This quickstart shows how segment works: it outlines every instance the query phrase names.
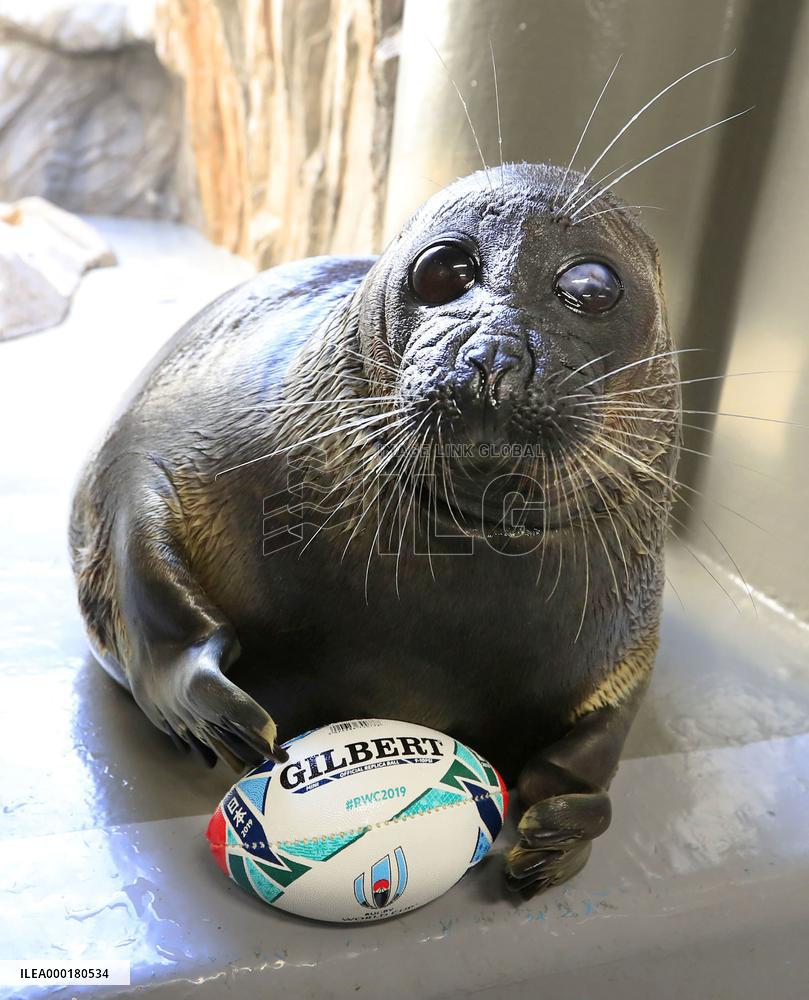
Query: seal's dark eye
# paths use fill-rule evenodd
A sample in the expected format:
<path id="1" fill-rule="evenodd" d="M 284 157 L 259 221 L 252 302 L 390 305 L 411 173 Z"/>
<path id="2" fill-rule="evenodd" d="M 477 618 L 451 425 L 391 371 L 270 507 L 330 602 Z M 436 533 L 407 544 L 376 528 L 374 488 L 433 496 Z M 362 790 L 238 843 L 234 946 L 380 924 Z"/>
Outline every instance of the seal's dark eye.
<path id="1" fill-rule="evenodd" d="M 554 291 L 569 309 L 590 314 L 601 314 L 611 309 L 619 302 L 623 289 L 619 276 L 607 265 L 597 261 L 588 261 L 574 264 L 558 275 L 554 287 Z"/>
<path id="2" fill-rule="evenodd" d="M 410 270 L 410 282 L 413 291 L 420 300 L 429 305 L 438 305 L 447 303 L 461 296 L 473 286 L 477 276 L 477 264 L 475 258 L 461 245 L 454 243 L 440 243 L 426 249 L 415 259 Z"/>

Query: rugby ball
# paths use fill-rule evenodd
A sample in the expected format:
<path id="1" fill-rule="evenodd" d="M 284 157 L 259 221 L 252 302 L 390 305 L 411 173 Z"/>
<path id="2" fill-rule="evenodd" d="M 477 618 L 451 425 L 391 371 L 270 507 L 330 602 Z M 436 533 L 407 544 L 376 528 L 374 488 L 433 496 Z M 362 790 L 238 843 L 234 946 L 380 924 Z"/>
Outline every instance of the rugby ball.
<path id="1" fill-rule="evenodd" d="M 381 719 L 364 719 L 331 724 L 302 735 L 284 744 L 290 759 L 282 765 L 267 760 L 233 785 L 212 816 L 206 834 L 219 868 L 246 891 L 266 903 L 301 916 L 344 923 L 367 922 L 407 912 L 442 895 L 485 856 L 502 827 L 508 796 L 501 777 L 485 759 L 450 736 L 418 725 Z"/>

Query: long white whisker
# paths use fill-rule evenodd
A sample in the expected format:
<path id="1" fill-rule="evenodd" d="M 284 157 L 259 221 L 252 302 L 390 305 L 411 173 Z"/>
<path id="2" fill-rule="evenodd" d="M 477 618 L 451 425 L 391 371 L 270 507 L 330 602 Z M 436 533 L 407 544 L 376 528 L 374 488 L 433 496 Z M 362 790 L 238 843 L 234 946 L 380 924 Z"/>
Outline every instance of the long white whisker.
<path id="1" fill-rule="evenodd" d="M 690 506 L 686 498 L 681 495 L 681 490 L 685 490 L 694 495 L 713 503 L 766 534 L 770 534 L 762 525 L 731 507 L 722 503 L 710 494 L 677 479 L 672 476 L 671 481 L 672 492 L 675 497 Z M 650 443 L 660 445 L 659 439 L 634 433 L 621 427 L 616 432 L 621 439 L 630 439 Z M 603 431 L 602 425 L 598 422 L 586 418 L 574 417 L 573 419 L 583 422 L 597 432 Z M 679 450 L 707 458 L 714 458 L 708 454 L 679 445 Z M 626 450 L 637 455 L 639 460 L 644 461 L 643 455 L 638 451 L 633 449 L 624 441 L 623 446 Z M 725 459 L 726 464 L 734 465 L 740 468 L 748 469 L 750 468 Z M 584 448 L 585 453 L 590 454 L 589 450 Z"/>
<path id="2" fill-rule="evenodd" d="M 716 577 L 683 539 L 676 535 L 675 531 L 668 524 L 667 529 L 677 539 L 695 560 L 708 574 L 728 598 L 736 610 L 740 613 L 740 609 L 731 595 Z M 607 472 L 616 482 L 621 481 L 646 501 L 651 499 L 638 489 L 637 485 L 628 480 L 612 466 L 597 456 L 593 455 L 599 466 Z M 625 516 L 621 515 L 623 521 L 631 533 L 639 543 L 643 544 L 642 540 Z M 681 605 L 683 605 L 682 600 L 673 585 L 672 586 Z"/>
<path id="3" fill-rule="evenodd" d="M 557 389 L 574 376 L 587 367 L 593 365 L 602 360 L 608 359 L 615 351 L 610 351 L 593 359 L 589 359 L 577 368 L 566 375 L 558 384 Z M 562 397 L 566 399 L 570 397 Z"/>
<path id="4" fill-rule="evenodd" d="M 551 206 L 555 205 L 566 182 L 573 164 L 606 90 L 614 75 L 622 58 L 622 53 L 616 61 L 614 66 L 602 88 L 597 98 L 579 138 L 561 181 L 557 189 L 551 202 Z"/>
<path id="5" fill-rule="evenodd" d="M 578 194 L 567 207 L 569 213 L 576 205 L 582 201 L 592 192 L 598 189 L 610 178 L 616 175 L 622 170 L 635 161 L 631 158 L 622 162 L 604 173 L 604 174 L 581 191 Z M 562 209 L 556 211 L 556 218 L 562 217 Z"/>
<path id="6" fill-rule="evenodd" d="M 618 132 L 582 177 L 579 182 L 562 205 L 560 211 L 564 210 L 601 161 L 631 126 L 636 121 L 653 105 L 667 93 L 684 80 L 706 68 L 726 60 L 732 56 L 733 52 L 726 55 L 715 58 L 692 69 L 675 80 L 660 91 L 637 111 Z"/>
<path id="7" fill-rule="evenodd" d="M 674 387 L 703 382 L 721 380 L 730 378 L 761 375 L 780 374 L 796 374 L 795 370 L 764 370 L 762 371 L 754 371 L 727 373 L 711 376 L 700 377 L 653 385 L 643 386 L 630 389 L 614 391 L 603 394 L 601 398 L 606 401 L 629 394 Z"/>
<path id="8" fill-rule="evenodd" d="M 542 515 L 542 534 L 540 558 L 537 576 L 535 583 L 538 587 L 541 578 L 546 554 L 546 550 L 548 535 L 547 527 L 548 523 L 548 475 L 547 477 L 548 465 L 543 451 L 540 456 L 542 463 L 542 502 L 543 506 Z M 539 459 L 535 459 L 533 471 L 538 472 L 536 465 Z"/>
<path id="9" fill-rule="evenodd" d="M 685 348 L 664 352 L 643 358 L 607 372 L 578 387 L 580 390 L 588 387 L 611 376 L 648 362 L 661 358 L 678 355 L 684 353 L 690 353 L 704 350 L 697 348 Z M 572 397 L 560 397 L 563 398 L 574 398 Z"/>
<path id="10" fill-rule="evenodd" d="M 556 575 L 553 586 L 545 599 L 546 604 L 550 600 L 557 589 L 560 581 L 563 563 L 564 536 L 560 535 L 558 542 L 558 562 Z M 560 489 L 561 484 L 558 467 L 553 452 L 551 452 L 550 458 L 554 480 L 554 487 L 561 493 L 565 492 Z M 563 501 L 567 507 L 567 498 L 563 495 Z M 570 520 L 569 510 L 568 512 L 568 520 Z"/>
<path id="11" fill-rule="evenodd" d="M 390 401 L 391 396 L 375 396 L 371 397 L 353 396 L 343 396 L 327 399 L 295 400 L 282 401 L 270 404 L 267 408 L 269 412 L 283 411 L 311 406 L 338 404 L 342 406 L 360 406 L 372 403 Z"/>
<path id="12" fill-rule="evenodd" d="M 780 482 L 757 468 L 727 459 L 722 459 L 710 453 L 679 444 L 678 449 L 683 452 L 714 461 L 719 461 L 743 470 L 754 473 L 775 482 Z M 659 445 L 660 439 L 630 431 L 620 426 L 620 433 L 622 437 L 627 437 Z M 583 422 L 593 429 L 599 431 L 603 430 L 603 423 L 586 416 L 569 414 L 567 418 L 579 422 Z M 605 416 L 619 415 L 619 419 L 637 419 L 645 422 L 648 418 L 614 414 L 610 411 Z M 664 425 L 673 425 L 676 421 L 660 421 Z M 779 483 L 784 488 L 789 488 L 783 483 Z"/>
<path id="13" fill-rule="evenodd" d="M 308 547 L 339 511 L 345 508 L 349 501 L 358 491 L 362 492 L 368 480 L 379 473 L 395 454 L 395 450 L 410 432 L 408 425 L 415 419 L 415 415 L 409 419 L 402 420 L 396 427 L 396 432 L 388 444 L 388 456 L 381 459 L 376 455 L 367 456 L 358 463 L 360 472 L 363 465 L 371 464 L 371 468 L 362 475 L 359 481 L 329 515 L 304 545 L 299 554 L 299 558 Z M 325 503 L 333 493 L 350 483 L 356 471 L 356 466 L 354 470 L 332 487 L 320 503 Z M 379 434 L 391 429 L 387 428 L 380 429 Z M 374 459 L 378 460 L 372 465 Z"/>
<path id="14" fill-rule="evenodd" d="M 432 42 L 428 39 L 429 43 L 443 67 L 461 103 L 475 143 L 477 150 L 479 156 L 491 188 L 492 184 L 488 174 L 488 167 L 479 142 L 477 134 L 471 119 L 467 104 L 457 84 L 450 73 L 445 61 L 438 50 Z"/>
<path id="15" fill-rule="evenodd" d="M 303 440 L 272 451 L 220 471 L 215 474 L 214 480 L 232 472 L 264 460 L 312 443 L 325 437 L 339 433 L 361 429 L 381 420 L 409 412 L 403 408 L 356 420 L 352 423 L 343 424 L 335 428 L 330 428 Z"/>
<path id="16" fill-rule="evenodd" d="M 496 107 L 498 135 L 498 142 L 500 166 L 501 188 L 504 188 L 503 153 L 503 147 L 500 106 L 498 80 L 492 41 L 490 38 L 489 43 L 491 57 Z"/>
<path id="17" fill-rule="evenodd" d="M 598 479 L 587 467 L 586 472 L 591 481 L 593 486 L 598 494 L 612 527 L 614 536 L 619 550 L 625 573 L 625 579 L 629 584 L 629 575 L 628 564 L 619 533 L 615 524 L 609 504 L 599 485 Z M 589 449 L 584 448 L 584 453 L 592 459 L 592 454 Z M 616 591 L 618 597 L 621 591 Z"/>
<path id="18" fill-rule="evenodd" d="M 377 488 L 371 503 L 365 505 L 357 520 L 341 555 L 340 562 L 343 562 L 350 546 L 358 531 L 367 513 L 377 502 L 384 484 Z M 405 444 L 400 437 L 390 449 L 384 460 L 371 470 L 371 475 L 379 480 L 380 474 L 386 465 L 397 458 L 393 471 L 402 459 L 396 450 L 401 447 L 405 449 Z M 410 429 L 405 437 L 409 442 L 414 432 Z M 363 494 L 363 501 L 366 495 Z M 367 480 L 367 475 L 363 481 Z"/>
<path id="19" fill-rule="evenodd" d="M 581 480 L 576 470 L 571 467 L 570 472 L 570 482 L 579 517 L 579 525 L 581 529 L 585 563 L 585 587 L 581 615 L 576 633 L 573 641 L 574 645 L 579 640 L 584 623 L 589 598 L 590 576 L 590 568 L 589 549 L 587 537 L 587 529 L 581 504 L 579 499 L 580 495 L 577 483 L 581 485 Z"/>
<path id="20" fill-rule="evenodd" d="M 578 213 L 582 211 L 589 205 L 627 177 L 643 166 L 672 149 L 696 137 L 744 115 L 753 109 L 753 105 L 739 112 L 719 120 L 693 132 L 671 143 L 637 163 L 623 172 L 616 178 L 581 204 L 569 215 L 574 219 Z"/>
<path id="21" fill-rule="evenodd" d="M 720 546 L 736 571 L 743 584 L 756 616 L 758 612 L 753 596 L 752 590 L 748 584 L 737 562 L 731 554 L 722 540 L 705 519 L 700 516 L 691 502 L 677 492 L 672 481 L 655 472 L 645 461 L 637 458 L 633 452 L 616 447 L 614 442 L 609 444 L 602 440 L 601 446 L 634 465 L 655 481 L 668 488 L 677 499 L 688 507 L 694 513 Z M 670 512 L 668 512 L 669 519 L 675 521 L 685 529 L 685 523 Z"/>
<path id="22" fill-rule="evenodd" d="M 375 507 L 378 513 L 379 498 L 386 484 L 379 476 L 383 468 L 392 461 L 394 462 L 386 476 L 388 480 L 394 477 L 405 460 L 407 449 L 415 437 L 415 430 L 410 430 L 404 442 L 398 441 L 395 448 L 391 448 L 384 461 L 377 466 L 374 473 L 380 483 L 370 503 L 367 504 L 359 517 L 343 550 L 340 561 L 342 563 L 352 542 L 368 512 Z M 381 528 L 381 518 L 378 522 L 376 534 L 369 555 L 369 565 L 372 554 L 373 546 L 376 542 Z M 366 588 L 367 582 L 368 565 L 366 566 Z M 390 497 L 385 508 L 385 513 L 390 502 Z"/>
<path id="23" fill-rule="evenodd" d="M 420 440 L 416 443 L 414 460 L 408 472 L 411 488 L 410 499 L 401 522 L 401 528 L 395 566 L 395 590 L 398 599 L 400 595 L 398 579 L 401 556 L 405 534 L 415 500 L 417 472 L 421 467 L 423 460 L 423 450 L 431 428 L 427 425 Z M 416 528 L 414 524 L 414 543 Z"/>
<path id="24" fill-rule="evenodd" d="M 578 219 L 570 225 L 573 227 L 589 220 L 606 214 L 629 209 L 649 209 L 661 211 L 666 211 L 661 206 L 634 204 L 632 205 L 621 205 L 601 210 Z"/>
<path id="25" fill-rule="evenodd" d="M 432 508 L 430 504 L 430 499 L 434 494 L 434 490 L 436 479 L 435 469 L 436 457 L 436 450 L 435 441 L 433 440 L 430 447 L 431 457 L 430 471 L 428 472 L 427 458 L 424 463 L 424 473 L 420 478 L 418 506 L 422 512 L 424 510 L 423 495 L 424 480 L 429 477 L 429 482 L 427 494 L 426 541 L 429 571 L 434 582 L 436 578 L 433 565 L 431 547 L 431 516 Z"/>
<path id="26" fill-rule="evenodd" d="M 396 494 L 395 490 L 389 498 L 384 510 L 378 519 L 378 525 L 370 546 L 366 566 L 364 591 L 366 604 L 368 604 L 368 592 L 370 568 L 374 550 L 378 543 L 383 523 L 392 499 Z M 422 427 L 429 417 L 432 409 L 437 404 L 433 403 L 426 411 L 422 420 L 413 433 L 412 440 L 414 444 L 418 439 L 418 435 Z M 394 466 L 392 471 L 398 475 L 404 472 L 404 465 L 408 457 L 406 449 L 403 449 L 402 459 Z M 377 502 L 381 489 L 377 493 L 375 500 Z"/>
<path id="27" fill-rule="evenodd" d="M 638 406 L 636 410 L 627 409 L 625 413 L 621 414 L 616 410 L 617 415 L 634 415 L 634 413 L 668 413 L 676 415 L 681 414 L 716 416 L 751 420 L 793 427 L 809 431 L 809 426 L 795 422 L 776 418 L 771 418 L 748 414 L 742 414 L 725 411 L 686 409 L 672 408 L 668 407 Z M 609 405 L 610 400 L 603 400 L 604 405 Z M 629 406 L 626 402 L 622 406 Z M 595 403 L 602 402 L 596 399 Z M 696 429 L 704 429 L 697 426 Z"/>
<path id="28" fill-rule="evenodd" d="M 350 348 L 346 348 L 347 353 L 353 355 L 365 364 L 369 364 L 377 366 L 395 375 L 400 374 L 396 368 L 376 359 L 371 359 L 359 352 Z M 386 344 L 386 346 L 392 353 L 397 354 L 391 346 Z"/>

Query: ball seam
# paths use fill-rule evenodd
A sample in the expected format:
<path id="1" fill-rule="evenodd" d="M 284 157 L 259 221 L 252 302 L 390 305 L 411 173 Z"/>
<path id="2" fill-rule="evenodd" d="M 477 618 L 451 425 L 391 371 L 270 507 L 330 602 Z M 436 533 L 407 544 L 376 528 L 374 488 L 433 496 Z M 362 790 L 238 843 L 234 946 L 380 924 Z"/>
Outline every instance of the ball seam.
<path id="1" fill-rule="evenodd" d="M 240 847 L 248 849 L 266 849 L 281 848 L 285 845 L 302 845 L 315 843 L 335 837 L 340 837 L 364 833 L 374 829 L 380 829 L 392 824 L 444 810 L 492 798 L 492 793 L 480 794 L 454 802 L 434 806 L 405 815 L 392 817 L 386 820 L 367 824 L 348 830 L 320 834 L 307 838 L 295 838 L 269 842 L 262 841 L 231 843 L 209 842 L 211 847 L 220 847 L 229 848 Z"/>

